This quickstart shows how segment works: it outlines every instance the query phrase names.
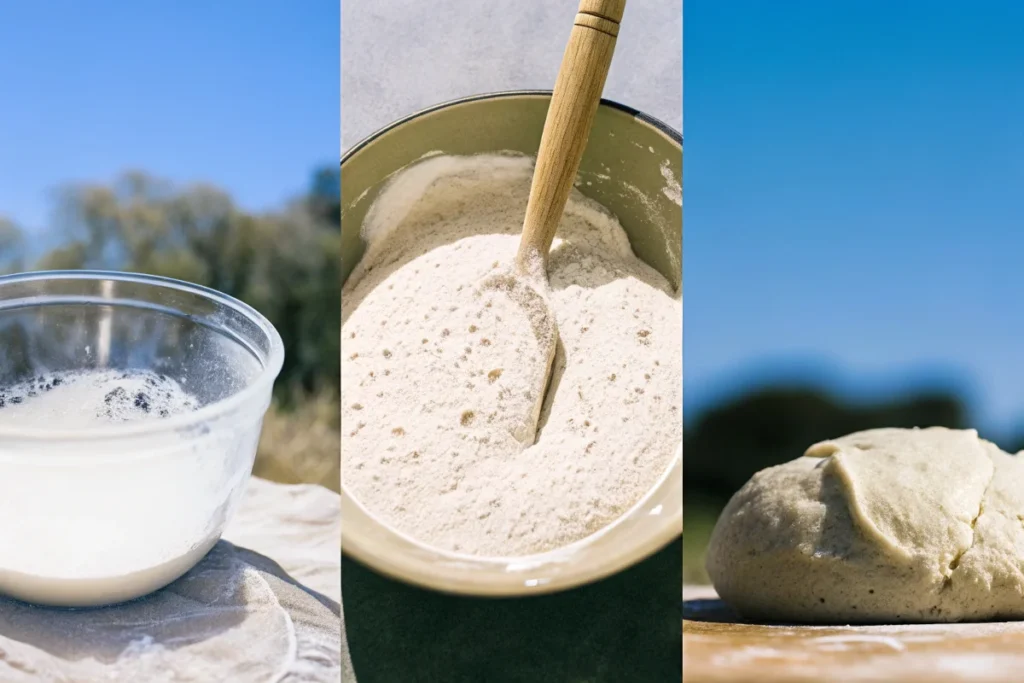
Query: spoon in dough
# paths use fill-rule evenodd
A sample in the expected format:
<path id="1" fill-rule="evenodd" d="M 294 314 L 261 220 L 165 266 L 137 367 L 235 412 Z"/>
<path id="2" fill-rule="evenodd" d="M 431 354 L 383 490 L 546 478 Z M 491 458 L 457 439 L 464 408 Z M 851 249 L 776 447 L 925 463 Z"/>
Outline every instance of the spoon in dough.
<path id="1" fill-rule="evenodd" d="M 625 0 L 581 0 L 552 95 L 539 148 L 520 242 L 513 272 L 491 282 L 506 292 L 526 312 L 536 338 L 537 357 L 531 359 L 529 367 L 519 368 L 534 389 L 527 398 L 527 414 L 524 421 L 512 430 L 516 439 L 525 446 L 534 443 L 558 342 L 557 322 L 548 296 L 547 267 L 548 254 L 579 168 L 607 76 L 625 6 Z"/>

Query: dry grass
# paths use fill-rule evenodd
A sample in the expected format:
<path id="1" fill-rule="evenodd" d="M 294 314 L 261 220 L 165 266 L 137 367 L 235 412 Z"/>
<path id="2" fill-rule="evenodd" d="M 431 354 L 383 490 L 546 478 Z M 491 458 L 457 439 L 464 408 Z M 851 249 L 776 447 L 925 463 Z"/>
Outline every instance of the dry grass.
<path id="1" fill-rule="evenodd" d="M 337 492 L 340 488 L 340 409 L 337 396 L 326 393 L 302 399 L 295 409 L 283 410 L 275 402 L 265 417 L 254 472 L 257 476 L 283 483 L 316 483 Z"/>

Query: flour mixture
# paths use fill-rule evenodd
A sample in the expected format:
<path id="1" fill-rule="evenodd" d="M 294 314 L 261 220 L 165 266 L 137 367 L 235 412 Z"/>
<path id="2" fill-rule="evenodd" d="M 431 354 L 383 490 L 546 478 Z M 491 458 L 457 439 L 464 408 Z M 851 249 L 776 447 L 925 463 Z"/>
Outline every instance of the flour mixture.
<path id="1" fill-rule="evenodd" d="M 682 316 L 680 296 L 665 278 L 634 256 L 624 230 L 604 208 L 573 191 L 550 255 L 548 274 L 560 340 L 537 429 L 522 435 L 523 412 L 539 397 L 520 369 L 538 348 L 525 313 L 484 282 L 512 267 L 529 195 L 533 161 L 522 157 L 432 157 L 399 174 L 376 201 L 362 229 L 368 250 L 342 290 L 342 410 L 344 487 L 379 519 L 419 541 L 447 550 L 482 556 L 518 556 L 550 550 L 584 538 L 622 516 L 650 490 L 679 452 L 682 429 Z"/>

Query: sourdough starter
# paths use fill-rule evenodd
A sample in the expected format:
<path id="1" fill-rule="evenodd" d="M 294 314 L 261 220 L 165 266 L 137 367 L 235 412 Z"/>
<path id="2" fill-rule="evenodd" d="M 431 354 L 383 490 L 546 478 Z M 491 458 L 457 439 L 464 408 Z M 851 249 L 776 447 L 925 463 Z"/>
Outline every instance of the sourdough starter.
<path id="1" fill-rule="evenodd" d="M 199 402 L 174 379 L 146 371 L 91 370 L 43 375 L 14 386 L 0 386 L 0 429 L 49 429 L 53 442 L 67 443 L 59 455 L 49 446 L 0 442 L 0 464 L 5 477 L 0 482 L 0 513 L 6 522 L 0 530 L 0 590 L 25 600 L 60 605 L 88 605 L 119 601 L 165 584 L 193 566 L 217 542 L 219 527 L 211 512 L 231 490 L 241 489 L 234 480 L 249 472 L 232 464 L 235 450 L 247 447 L 226 442 L 215 434 L 200 438 L 165 432 L 140 440 L 137 454 L 111 465 L 108 442 L 82 437 L 83 430 L 137 421 L 158 421 L 197 409 Z"/>

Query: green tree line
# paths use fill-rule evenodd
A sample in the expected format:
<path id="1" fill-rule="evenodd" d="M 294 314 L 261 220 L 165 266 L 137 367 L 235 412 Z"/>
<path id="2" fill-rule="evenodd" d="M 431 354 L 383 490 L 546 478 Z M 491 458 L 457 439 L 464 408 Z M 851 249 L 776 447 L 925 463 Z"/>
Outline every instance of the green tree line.
<path id="1" fill-rule="evenodd" d="M 286 359 L 278 385 L 279 397 L 287 402 L 294 393 L 338 392 L 340 372 L 340 194 L 338 169 L 315 170 L 305 192 L 279 211 L 255 213 L 240 208 L 224 190 L 205 184 L 179 186 L 141 171 L 126 172 L 110 183 L 86 183 L 65 186 L 59 193 L 52 230 L 59 236 L 54 249 L 31 261 L 27 234 L 12 221 L 0 217 L 0 271 L 67 269 L 97 269 L 127 271 L 171 277 L 214 288 L 250 304 L 266 316 L 280 332 L 286 348 Z"/>

